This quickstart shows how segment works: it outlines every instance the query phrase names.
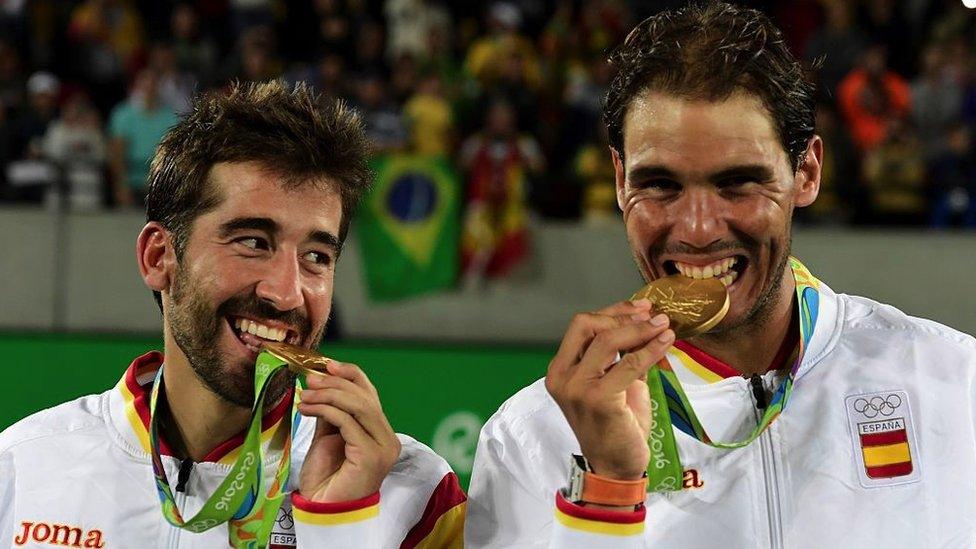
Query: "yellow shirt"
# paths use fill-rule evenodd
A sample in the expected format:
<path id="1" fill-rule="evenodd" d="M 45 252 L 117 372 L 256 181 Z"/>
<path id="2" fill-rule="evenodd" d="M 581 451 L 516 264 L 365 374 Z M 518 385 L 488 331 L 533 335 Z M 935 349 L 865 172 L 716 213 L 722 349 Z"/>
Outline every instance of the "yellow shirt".
<path id="1" fill-rule="evenodd" d="M 410 129 L 411 144 L 415 153 L 426 155 L 448 154 L 450 134 L 453 128 L 453 115 L 450 105 L 442 98 L 433 95 L 415 94 L 406 104 L 404 109 Z"/>

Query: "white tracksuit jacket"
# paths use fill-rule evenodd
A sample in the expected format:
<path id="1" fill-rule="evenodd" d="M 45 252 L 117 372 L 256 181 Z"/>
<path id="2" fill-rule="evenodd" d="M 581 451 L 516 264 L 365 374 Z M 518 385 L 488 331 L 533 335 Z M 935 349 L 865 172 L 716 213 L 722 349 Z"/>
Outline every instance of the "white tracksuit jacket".
<path id="1" fill-rule="evenodd" d="M 652 548 L 973 548 L 976 544 L 976 339 L 936 323 L 907 316 L 894 308 L 863 298 L 836 294 L 821 283 L 819 317 L 785 411 L 751 445 L 735 450 L 714 449 L 675 429 L 687 489 L 667 494 L 648 493 L 645 517 L 621 512 L 623 525 L 607 523 L 607 515 L 561 502 L 559 511 L 553 509 L 557 491 L 567 485 L 570 455 L 580 451 L 574 434 L 540 380 L 511 397 L 485 425 L 479 441 L 469 493 L 465 540 L 470 549 L 489 547 Z M 749 381 L 739 375 L 721 378 L 703 368 L 680 349 L 672 348 L 668 358 L 712 441 L 743 440 L 760 418 Z M 768 395 L 784 374 L 770 371 L 763 378 Z"/>
<path id="2" fill-rule="evenodd" d="M 163 355 L 150 353 L 136 359 L 115 388 L 99 395 L 88 396 L 32 415 L 0 433 L 0 547 L 50 547 L 54 546 L 110 548 L 228 548 L 227 526 L 221 525 L 198 535 L 167 524 L 161 512 L 148 451 L 148 391 Z M 366 549 L 396 547 L 460 547 L 465 497 L 447 463 L 424 445 L 401 434 L 401 456 L 376 495 L 353 502 L 324 504 L 306 501 L 295 493 L 286 497 L 271 533 L 270 548 L 301 547 Z M 242 436 L 225 443 L 203 462 L 192 464 L 183 491 L 177 491 L 180 461 L 163 453 L 164 464 L 177 504 L 184 517 L 192 517 L 229 472 Z M 293 457 L 288 489 L 294 489 L 314 428 L 314 420 L 301 421 L 293 443 Z M 266 421 L 263 439 L 266 444 L 281 423 Z M 278 457 L 267 456 L 266 469 L 274 472 Z M 286 403 L 275 410 L 280 416 L 289 409 Z"/>

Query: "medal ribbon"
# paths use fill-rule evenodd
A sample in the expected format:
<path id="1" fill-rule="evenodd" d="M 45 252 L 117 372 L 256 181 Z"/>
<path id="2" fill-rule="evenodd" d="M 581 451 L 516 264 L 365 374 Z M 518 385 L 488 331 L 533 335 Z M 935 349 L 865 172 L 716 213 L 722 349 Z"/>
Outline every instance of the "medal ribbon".
<path id="1" fill-rule="evenodd" d="M 196 533 L 203 532 L 223 523 L 229 523 L 229 544 L 236 549 L 264 549 L 267 545 L 271 529 L 285 494 L 284 488 L 289 474 L 291 442 L 299 422 L 295 404 L 282 421 L 287 422 L 281 427 L 287 430 L 276 474 L 266 493 L 262 493 L 261 487 L 264 474 L 264 454 L 261 441 L 261 428 L 265 395 L 270 380 L 276 372 L 285 367 L 288 363 L 267 352 L 261 352 L 256 361 L 254 378 L 255 396 L 249 427 L 238 457 L 227 476 L 194 517 L 184 520 L 176 504 L 162 464 L 156 409 L 158 396 L 163 383 L 161 365 L 156 376 L 150 397 L 150 440 L 152 464 L 163 515 L 171 525 Z M 296 381 L 295 400 L 301 387 Z"/>
<path id="2" fill-rule="evenodd" d="M 756 439 L 785 408 L 792 391 L 795 377 L 814 331 L 819 309 L 819 283 L 799 260 L 790 256 L 789 262 L 795 279 L 800 333 L 797 355 L 788 374 L 775 392 L 763 415 L 750 435 L 741 441 L 731 442 L 717 442 L 710 440 L 666 357 L 653 367 L 649 373 L 647 383 L 651 400 L 652 421 L 648 442 L 651 454 L 647 469 L 649 491 L 681 490 L 683 473 L 672 425 L 690 436 L 712 447 L 730 449 L 744 447 Z"/>

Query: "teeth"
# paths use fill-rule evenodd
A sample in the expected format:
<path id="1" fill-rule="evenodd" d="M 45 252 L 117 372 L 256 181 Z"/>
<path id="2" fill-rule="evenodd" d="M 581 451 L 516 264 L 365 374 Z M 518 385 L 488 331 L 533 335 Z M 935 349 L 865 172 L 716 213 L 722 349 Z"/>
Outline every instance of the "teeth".
<path id="1" fill-rule="evenodd" d="M 264 339 L 276 341 L 283 341 L 288 332 L 284 329 L 270 327 L 247 319 L 237 319 L 234 324 L 243 332 L 250 333 Z"/>
<path id="2" fill-rule="evenodd" d="M 703 267 L 677 262 L 672 262 L 678 272 L 684 276 L 696 279 L 700 279 L 716 277 L 721 279 L 731 274 L 733 281 L 735 277 L 735 272 L 729 273 L 730 269 L 736 264 L 736 258 L 733 257 L 724 259 Z"/>
<path id="3" fill-rule="evenodd" d="M 731 284 L 733 280 L 733 276 L 731 274 L 723 276 L 719 280 L 726 286 L 732 285 Z"/>

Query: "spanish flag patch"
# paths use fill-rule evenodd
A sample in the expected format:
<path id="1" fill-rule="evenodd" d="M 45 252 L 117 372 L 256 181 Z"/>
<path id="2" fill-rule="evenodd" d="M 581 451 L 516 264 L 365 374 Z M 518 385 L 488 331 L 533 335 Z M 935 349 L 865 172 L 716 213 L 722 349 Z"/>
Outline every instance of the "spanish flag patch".
<path id="1" fill-rule="evenodd" d="M 903 391 L 886 391 L 877 393 L 848 396 L 846 400 L 856 459 L 859 466 L 858 474 L 861 485 L 867 488 L 919 481 L 917 462 L 917 448 L 907 392 Z"/>

